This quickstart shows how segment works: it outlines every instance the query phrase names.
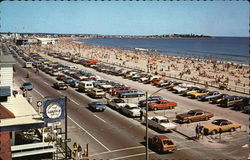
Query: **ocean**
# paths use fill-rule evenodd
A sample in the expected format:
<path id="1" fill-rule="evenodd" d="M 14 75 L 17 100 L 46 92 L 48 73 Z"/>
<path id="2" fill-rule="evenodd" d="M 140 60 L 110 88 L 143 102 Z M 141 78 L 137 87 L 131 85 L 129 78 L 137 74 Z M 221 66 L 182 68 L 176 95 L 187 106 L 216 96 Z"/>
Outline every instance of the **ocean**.
<path id="1" fill-rule="evenodd" d="M 129 50 L 134 50 L 156 54 L 162 54 L 172 56 L 191 57 L 195 57 L 205 59 L 224 61 L 231 61 L 240 64 L 249 64 L 249 41 L 248 37 L 215 37 L 213 38 L 183 38 L 163 39 L 159 39 L 145 38 L 141 39 L 127 38 L 98 38 L 82 39 L 78 39 L 77 41 L 91 45 L 108 47 Z"/>

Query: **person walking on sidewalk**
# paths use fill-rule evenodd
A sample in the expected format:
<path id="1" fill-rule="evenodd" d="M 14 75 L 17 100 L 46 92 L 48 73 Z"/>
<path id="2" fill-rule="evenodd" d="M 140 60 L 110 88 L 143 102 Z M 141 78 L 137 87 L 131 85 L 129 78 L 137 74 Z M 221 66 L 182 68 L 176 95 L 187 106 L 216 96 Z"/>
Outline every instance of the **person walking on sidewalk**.
<path id="1" fill-rule="evenodd" d="M 143 118 L 143 110 L 141 108 L 140 113 L 140 119 L 142 122 Z"/>
<path id="2" fill-rule="evenodd" d="M 78 154 L 78 158 L 82 158 L 82 148 L 80 144 L 78 144 L 78 149 L 77 147 Z"/>
<path id="3" fill-rule="evenodd" d="M 77 144 L 78 143 L 74 142 L 73 147 L 73 157 L 76 157 L 76 153 L 78 148 L 77 145 Z"/>
<path id="4" fill-rule="evenodd" d="M 195 128 L 196 138 L 196 139 L 200 139 L 199 138 L 200 130 L 199 132 L 200 128 L 199 124 L 197 124 Z"/>
<path id="5" fill-rule="evenodd" d="M 200 132 L 200 136 L 202 140 L 204 136 L 204 127 L 202 126 L 201 125 L 199 130 Z"/>

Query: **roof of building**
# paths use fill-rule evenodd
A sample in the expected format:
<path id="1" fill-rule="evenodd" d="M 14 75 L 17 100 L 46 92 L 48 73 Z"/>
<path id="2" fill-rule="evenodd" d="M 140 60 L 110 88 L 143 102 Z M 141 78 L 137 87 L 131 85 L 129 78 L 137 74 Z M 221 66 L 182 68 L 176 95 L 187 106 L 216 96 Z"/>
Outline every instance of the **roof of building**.
<path id="1" fill-rule="evenodd" d="M 58 40 L 58 38 L 37 38 L 38 40 L 43 41 L 49 41 Z"/>
<path id="2" fill-rule="evenodd" d="M 33 107 L 22 95 L 19 94 L 15 96 L 17 97 L 10 97 L 10 102 L 13 106 L 10 111 L 14 114 L 15 118 L 11 118 L 1 119 L 0 128 L 0 132 L 3 131 L 11 131 L 28 129 L 33 128 L 41 128 L 44 126 L 44 122 L 42 119 L 41 115 L 38 114 Z"/>
<path id="3" fill-rule="evenodd" d="M 0 119 L 13 118 L 15 118 L 15 115 L 10 111 L 6 108 L 0 103 Z"/>

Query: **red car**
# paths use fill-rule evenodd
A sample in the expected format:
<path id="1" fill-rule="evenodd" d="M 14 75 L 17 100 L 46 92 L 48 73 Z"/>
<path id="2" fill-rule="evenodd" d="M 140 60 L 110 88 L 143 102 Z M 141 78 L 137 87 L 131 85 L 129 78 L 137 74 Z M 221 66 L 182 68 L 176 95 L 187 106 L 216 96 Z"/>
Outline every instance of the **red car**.
<path id="1" fill-rule="evenodd" d="M 165 100 L 159 100 L 153 103 L 149 103 L 148 105 L 150 110 L 166 109 L 172 109 L 177 106 L 177 103 Z"/>
<path id="2" fill-rule="evenodd" d="M 67 76 L 63 75 L 59 75 L 59 77 L 58 75 L 56 79 L 58 80 L 62 80 Z"/>
<path id="3" fill-rule="evenodd" d="M 90 60 L 81 61 L 80 63 L 85 66 L 89 66 L 94 64 L 100 61 L 93 59 L 92 59 Z"/>
<path id="4" fill-rule="evenodd" d="M 151 82 L 153 85 L 157 85 L 164 82 L 166 80 L 162 78 L 158 78 L 160 79 L 155 79 Z"/>
<path id="5" fill-rule="evenodd" d="M 120 92 L 124 92 L 130 90 L 128 89 L 132 89 L 130 87 L 127 87 L 123 88 L 114 88 L 112 91 L 111 95 L 114 96 L 118 94 Z"/>

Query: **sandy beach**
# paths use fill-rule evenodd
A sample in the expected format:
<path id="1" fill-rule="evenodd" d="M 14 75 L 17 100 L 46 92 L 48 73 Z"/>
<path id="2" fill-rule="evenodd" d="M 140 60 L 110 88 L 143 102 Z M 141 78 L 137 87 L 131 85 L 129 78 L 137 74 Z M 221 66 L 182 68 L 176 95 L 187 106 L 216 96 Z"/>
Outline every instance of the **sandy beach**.
<path id="1" fill-rule="evenodd" d="M 222 84 L 226 85 L 229 89 L 235 90 L 239 90 L 243 92 L 249 91 L 249 66 L 239 65 L 231 62 L 227 62 L 213 61 L 204 59 L 200 59 L 193 57 L 186 58 L 180 57 L 155 54 L 149 52 L 139 51 L 131 51 L 105 47 L 99 46 L 93 46 L 86 44 L 76 42 L 71 38 L 60 38 L 57 44 L 53 45 L 35 46 L 31 46 L 31 49 L 26 48 L 26 50 L 30 50 L 30 52 L 38 53 L 41 52 L 43 53 L 56 52 L 64 53 L 66 55 L 72 55 L 78 58 L 91 58 L 100 60 L 100 61 L 109 63 L 114 65 L 132 68 L 147 72 L 147 71 L 153 74 L 157 74 L 163 76 L 176 78 L 191 81 L 195 83 L 207 84 L 213 86 L 218 86 Z"/>

